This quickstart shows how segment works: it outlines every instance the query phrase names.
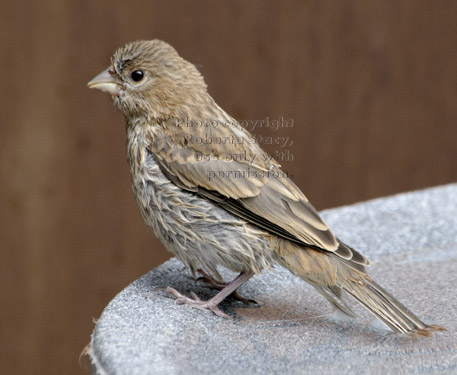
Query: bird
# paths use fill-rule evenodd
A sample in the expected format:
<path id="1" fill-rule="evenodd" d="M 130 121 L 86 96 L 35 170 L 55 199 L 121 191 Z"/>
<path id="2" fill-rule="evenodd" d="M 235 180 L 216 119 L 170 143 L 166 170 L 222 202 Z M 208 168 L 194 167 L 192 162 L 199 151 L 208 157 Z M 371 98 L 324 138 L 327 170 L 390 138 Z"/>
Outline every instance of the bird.
<path id="1" fill-rule="evenodd" d="M 202 300 L 194 293 L 186 296 L 170 286 L 165 290 L 175 297 L 177 302 L 204 310 L 209 310 L 222 317 L 228 317 L 218 306 L 229 295 L 237 295 L 237 289 L 252 277 L 279 264 L 311 285 L 329 301 L 334 309 L 352 317 L 354 313 L 342 298 L 344 292 L 352 296 L 395 333 L 413 336 L 429 336 L 431 331 L 444 330 L 440 326 L 426 324 L 369 277 L 366 268 L 370 263 L 366 257 L 337 238 L 302 192 L 281 168 L 278 162 L 268 157 L 252 134 L 219 106 L 209 94 L 205 80 L 195 65 L 183 59 L 171 45 L 158 39 L 129 42 L 116 50 L 108 67 L 89 82 L 88 87 L 107 93 L 125 118 L 127 139 L 126 148 L 133 191 L 142 217 L 147 226 L 151 227 L 167 249 L 195 275 L 201 273 L 204 279 L 220 291 L 208 300 Z M 231 282 L 224 283 L 218 270 L 221 266 L 239 274 Z"/>

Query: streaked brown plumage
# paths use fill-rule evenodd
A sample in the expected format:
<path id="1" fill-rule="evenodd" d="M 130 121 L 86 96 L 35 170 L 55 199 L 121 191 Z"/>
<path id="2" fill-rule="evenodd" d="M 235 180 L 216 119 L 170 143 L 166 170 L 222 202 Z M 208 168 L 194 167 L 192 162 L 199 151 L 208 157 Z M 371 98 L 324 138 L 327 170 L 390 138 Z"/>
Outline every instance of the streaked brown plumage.
<path id="1" fill-rule="evenodd" d="M 131 42 L 115 52 L 110 67 L 92 80 L 89 86 L 109 93 L 125 117 L 127 124 L 127 153 L 132 176 L 133 189 L 142 215 L 147 225 L 151 226 L 168 249 L 194 273 L 200 269 L 220 281 L 217 266 L 223 266 L 241 274 L 210 301 L 200 301 L 196 296 L 186 297 L 169 288 L 179 301 L 200 308 L 210 309 L 224 316 L 216 305 L 253 275 L 278 263 L 311 284 L 337 308 L 350 315 L 352 311 L 340 300 L 342 289 L 352 295 L 395 332 L 425 335 L 442 328 L 425 324 L 373 281 L 365 271 L 368 261 L 365 257 L 337 239 L 295 184 L 281 172 L 280 167 L 273 159 L 260 157 L 265 154 L 249 133 L 217 105 L 209 95 L 203 78 L 194 65 L 182 59 L 172 47 L 160 40 Z M 254 155 L 253 159 L 243 158 L 243 155 Z"/>

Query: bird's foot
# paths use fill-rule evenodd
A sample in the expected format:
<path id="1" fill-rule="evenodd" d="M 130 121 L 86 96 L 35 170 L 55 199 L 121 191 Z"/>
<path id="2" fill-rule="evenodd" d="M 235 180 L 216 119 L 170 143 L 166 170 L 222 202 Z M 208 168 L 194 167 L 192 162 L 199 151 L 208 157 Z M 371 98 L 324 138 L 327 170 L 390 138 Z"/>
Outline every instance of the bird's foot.
<path id="1" fill-rule="evenodd" d="M 191 297 L 188 297 L 182 294 L 175 289 L 170 287 L 166 287 L 165 291 L 175 296 L 176 298 L 176 303 L 189 305 L 196 308 L 203 310 L 209 310 L 221 317 L 228 319 L 232 319 L 230 316 L 223 312 L 219 309 L 218 304 L 211 299 L 207 301 L 201 300 L 194 292 L 190 292 Z"/>
<path id="2" fill-rule="evenodd" d="M 195 282 L 198 283 L 196 282 L 202 281 L 208 284 L 212 287 L 220 291 L 224 289 L 228 284 L 224 282 L 217 280 L 213 278 L 208 274 L 204 271 L 198 268 L 197 272 L 198 272 L 203 276 L 198 278 L 197 278 Z M 237 300 L 246 304 L 253 304 L 260 305 L 256 300 L 247 298 L 243 296 L 236 290 L 230 294 L 230 295 Z"/>

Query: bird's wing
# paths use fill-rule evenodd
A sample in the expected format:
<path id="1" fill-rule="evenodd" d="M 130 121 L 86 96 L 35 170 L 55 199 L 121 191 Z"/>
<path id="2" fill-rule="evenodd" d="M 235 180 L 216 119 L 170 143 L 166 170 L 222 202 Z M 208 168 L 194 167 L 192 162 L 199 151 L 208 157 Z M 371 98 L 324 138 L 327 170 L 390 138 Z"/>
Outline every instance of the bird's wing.
<path id="1" fill-rule="evenodd" d="M 169 120 L 163 126 L 167 131 L 155 131 L 148 141 L 148 149 L 169 179 L 182 188 L 199 194 L 213 201 L 235 215 L 281 237 L 319 249 L 335 253 L 345 259 L 360 258 L 360 263 L 368 264 L 365 258 L 340 242 L 336 238 L 301 191 L 280 169 L 278 164 L 268 158 L 249 133 L 242 128 L 233 126 L 229 131 L 223 123 L 204 128 L 190 127 L 186 129 L 176 127 L 175 122 Z"/>

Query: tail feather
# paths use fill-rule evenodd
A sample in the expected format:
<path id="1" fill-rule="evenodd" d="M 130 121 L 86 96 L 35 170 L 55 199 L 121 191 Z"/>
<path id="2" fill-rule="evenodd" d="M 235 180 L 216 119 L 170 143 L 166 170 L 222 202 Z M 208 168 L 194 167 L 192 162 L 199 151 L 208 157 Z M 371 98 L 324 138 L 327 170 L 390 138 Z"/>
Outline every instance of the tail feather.
<path id="1" fill-rule="evenodd" d="M 441 326 L 427 325 L 408 309 L 380 286 L 367 277 L 364 281 L 345 281 L 341 286 L 344 290 L 350 294 L 369 310 L 369 311 L 395 332 L 416 335 L 429 336 L 431 331 L 440 330 L 444 330 Z"/>
<path id="2" fill-rule="evenodd" d="M 281 241 L 277 250 L 277 259 L 280 264 L 312 285 L 337 309 L 350 316 L 354 316 L 353 312 L 341 298 L 341 291 L 343 290 L 350 294 L 393 331 L 414 336 L 429 336 L 431 331 L 444 330 L 441 326 L 428 325 L 423 322 L 390 294 L 372 280 L 367 274 L 363 264 L 339 257 L 333 254 L 328 255 L 317 250 L 309 248 L 303 248 L 296 244 L 286 241 Z"/>

